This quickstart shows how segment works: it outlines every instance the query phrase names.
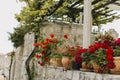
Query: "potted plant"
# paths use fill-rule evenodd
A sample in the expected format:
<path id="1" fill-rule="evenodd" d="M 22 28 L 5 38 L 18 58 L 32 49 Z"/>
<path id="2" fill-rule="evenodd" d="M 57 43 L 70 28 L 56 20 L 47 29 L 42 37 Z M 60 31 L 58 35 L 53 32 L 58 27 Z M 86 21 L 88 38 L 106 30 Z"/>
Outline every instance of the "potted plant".
<path id="1" fill-rule="evenodd" d="M 114 57 L 115 68 L 113 69 L 111 69 L 111 73 L 116 74 L 120 74 L 120 63 L 119 65 L 120 59 L 120 38 L 118 38 L 115 42 L 113 46 L 114 53 L 113 56 L 114 56 L 113 59 Z"/>
<path id="2" fill-rule="evenodd" d="M 105 34 L 98 34 L 100 35 L 96 36 L 95 41 L 92 45 L 89 46 L 86 53 L 84 54 L 83 55 L 83 60 L 90 64 L 92 64 L 92 66 L 95 72 L 101 72 L 101 73 L 105 71 L 105 70 L 109 72 L 111 68 L 112 69 L 115 68 L 115 65 L 113 61 L 114 61 L 113 55 L 114 53 L 112 46 L 113 46 L 114 42 L 115 39 L 111 36 L 112 35 L 107 33 Z"/>
<path id="3" fill-rule="evenodd" d="M 71 51 L 70 51 L 72 55 L 73 53 L 72 59 L 72 63 L 71 63 L 73 71 L 74 70 L 80 70 L 80 69 L 82 66 L 82 55 L 85 51 L 86 53 L 86 49 L 79 46 L 75 46 L 77 47 L 72 47 Z"/>
<path id="4" fill-rule="evenodd" d="M 119 57 L 120 55 L 120 38 L 118 38 L 115 42 L 113 48 L 113 49 L 115 53 L 114 52 L 114 57 Z"/>
<path id="5" fill-rule="evenodd" d="M 38 47 L 38 50 L 36 50 L 37 55 L 36 53 L 37 57 L 38 55 L 41 57 L 37 58 L 40 65 L 42 66 L 48 64 L 49 64 L 50 60 L 50 56 L 56 52 L 57 52 L 58 47 L 59 49 L 64 43 L 66 39 L 67 41 L 68 37 L 66 34 L 62 37 L 64 38 L 58 39 L 54 34 L 50 34 L 50 36 L 49 37 L 44 39 L 42 38 L 40 38 L 38 42 L 33 45 Z"/>
<path id="6" fill-rule="evenodd" d="M 70 53 L 69 52 L 69 47 L 63 47 L 62 56 L 62 64 L 64 68 L 64 70 L 66 70 L 70 67 L 71 57 Z"/>
<path id="7" fill-rule="evenodd" d="M 63 67 L 65 67 L 65 69 L 69 69 L 67 68 L 75 70 L 80 70 L 82 61 L 82 56 L 81 56 L 83 52 L 84 52 L 87 50 L 79 46 L 70 46 L 72 47 L 69 46 L 65 48 L 63 49 L 65 49 L 63 53 L 62 54 L 62 59 Z"/>
<path id="8" fill-rule="evenodd" d="M 62 57 L 60 53 L 56 53 L 56 52 L 52 54 L 51 53 L 50 60 L 50 65 L 57 67 L 61 67 L 62 66 L 62 62 L 61 61 Z"/>

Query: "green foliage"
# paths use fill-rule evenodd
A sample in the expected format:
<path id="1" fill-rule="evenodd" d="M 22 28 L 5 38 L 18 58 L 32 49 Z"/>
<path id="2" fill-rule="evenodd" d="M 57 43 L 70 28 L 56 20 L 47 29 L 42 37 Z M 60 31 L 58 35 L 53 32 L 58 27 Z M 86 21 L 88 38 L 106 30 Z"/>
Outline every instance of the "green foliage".
<path id="1" fill-rule="evenodd" d="M 37 31 L 35 30 L 40 28 L 40 23 L 42 23 L 46 18 L 47 20 L 49 16 L 49 19 L 53 18 L 54 19 L 63 18 L 64 15 L 67 15 L 66 19 L 64 19 L 70 22 L 72 21 L 73 22 L 79 22 L 80 18 L 79 16 L 79 12 L 83 12 L 83 0 L 61 0 L 57 1 L 53 0 L 20 0 L 18 1 L 25 2 L 27 5 L 23 7 L 23 8 L 19 14 L 15 14 L 16 19 L 17 19 L 19 23 L 20 21 L 20 25 L 24 26 L 26 26 L 25 29 L 17 28 L 18 30 L 22 30 L 20 31 L 16 31 L 16 30 L 12 33 L 10 33 L 10 40 L 12 40 L 12 43 L 13 41 L 15 47 L 17 47 L 21 44 L 23 43 L 23 38 L 25 34 L 31 30 Z M 113 21 L 115 19 L 120 18 L 115 14 L 117 13 L 113 13 L 112 9 L 111 11 L 108 7 L 105 7 L 108 5 L 100 6 L 103 5 L 105 3 L 110 2 L 110 0 L 103 0 L 99 1 L 93 0 L 92 4 L 93 6 L 92 14 L 93 18 L 93 25 L 95 25 L 99 26 L 101 24 L 105 24 L 105 23 Z M 18 38 L 23 37 L 20 39 Z M 18 43 L 16 42 L 19 41 Z M 18 26 L 20 27 L 22 26 Z M 28 30 L 29 28 L 30 30 Z M 40 30 L 36 30 L 38 31 Z M 22 32 L 24 33 L 21 33 Z"/>
<path id="2" fill-rule="evenodd" d="M 24 43 L 24 36 L 26 32 L 25 32 L 23 27 L 16 27 L 18 28 L 14 28 L 14 33 L 9 33 L 10 36 L 9 39 L 10 40 L 14 43 L 13 45 L 14 47 L 18 47 Z"/>
<path id="3" fill-rule="evenodd" d="M 106 66 L 107 63 L 106 58 L 106 52 L 105 54 L 106 50 L 102 48 L 98 50 L 93 54 L 91 56 L 91 60 L 97 63 L 98 65 L 103 67 Z"/>
<path id="4" fill-rule="evenodd" d="M 114 52 L 114 57 L 116 57 L 120 56 L 120 45 L 116 46 L 113 48 Z"/>
<path id="5" fill-rule="evenodd" d="M 59 53 L 55 52 L 51 54 L 50 57 L 51 58 L 62 58 L 62 55 Z"/>
<path id="6" fill-rule="evenodd" d="M 86 53 L 83 53 L 82 58 L 82 60 L 86 62 L 87 63 L 89 63 L 91 60 L 91 54 L 87 53 L 89 52 L 84 52 Z"/>

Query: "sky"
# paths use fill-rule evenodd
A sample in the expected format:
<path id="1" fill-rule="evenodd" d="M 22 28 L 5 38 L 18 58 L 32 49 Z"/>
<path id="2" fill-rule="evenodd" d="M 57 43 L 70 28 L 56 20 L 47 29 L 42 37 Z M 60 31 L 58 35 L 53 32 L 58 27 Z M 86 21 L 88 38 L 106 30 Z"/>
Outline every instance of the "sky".
<path id="1" fill-rule="evenodd" d="M 10 2 L 7 1 L 9 0 L 0 0 L 0 53 L 4 53 L 3 54 L 13 51 L 14 49 L 12 42 L 9 40 L 8 41 L 9 35 L 7 32 L 13 32 L 14 29 L 12 28 L 17 27 L 18 23 L 19 24 L 15 18 L 14 14 L 15 15 L 17 13 L 19 13 L 22 7 L 23 6 L 26 4 L 19 2 L 16 1 L 18 0 L 10 0 Z M 114 28 L 120 35 L 120 19 L 118 20 L 116 20 L 111 23 L 107 23 L 106 25 L 103 25 L 104 29 L 107 30 L 110 28 Z"/>
<path id="2" fill-rule="evenodd" d="M 0 0 L 0 53 L 6 53 L 14 50 L 13 45 L 9 39 L 8 41 L 9 36 L 8 32 L 13 32 L 14 29 L 12 28 L 15 27 L 19 24 L 15 18 L 14 14 L 15 16 L 15 14 L 20 12 L 21 9 L 24 4 L 20 2 L 17 2 L 17 0 L 10 0 L 10 2 L 7 1 L 9 0 Z"/>

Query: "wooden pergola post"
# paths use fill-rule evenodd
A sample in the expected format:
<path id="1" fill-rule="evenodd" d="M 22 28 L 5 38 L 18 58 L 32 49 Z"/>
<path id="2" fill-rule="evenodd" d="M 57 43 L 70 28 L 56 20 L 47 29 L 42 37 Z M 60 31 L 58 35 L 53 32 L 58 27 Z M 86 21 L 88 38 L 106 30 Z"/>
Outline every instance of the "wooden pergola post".
<path id="1" fill-rule="evenodd" d="M 83 29 L 83 47 L 86 48 L 90 45 L 91 39 L 90 40 L 91 34 L 92 20 L 92 18 L 91 10 L 92 10 L 91 0 L 84 0 L 84 16 Z"/>

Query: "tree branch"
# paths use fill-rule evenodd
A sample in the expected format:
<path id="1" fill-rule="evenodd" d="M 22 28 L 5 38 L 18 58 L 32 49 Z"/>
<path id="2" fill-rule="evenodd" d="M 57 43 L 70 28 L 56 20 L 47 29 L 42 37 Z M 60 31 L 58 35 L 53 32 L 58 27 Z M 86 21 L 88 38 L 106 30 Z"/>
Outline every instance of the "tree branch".
<path id="1" fill-rule="evenodd" d="M 38 47 L 35 47 L 27 59 L 25 63 L 26 70 L 28 75 L 28 80 L 32 80 L 33 79 L 31 74 L 30 65 L 29 66 L 30 62 L 34 56 L 36 51 Z M 36 34 L 35 36 L 35 42 L 37 42 L 37 40 L 38 36 Z"/>
<path id="2" fill-rule="evenodd" d="M 50 10 L 51 12 L 50 11 L 47 15 L 46 13 L 46 16 L 50 16 L 51 15 L 60 7 L 61 7 L 66 0 L 61 0 L 57 3 L 59 4 L 54 5 L 53 7 L 49 8 L 49 12 Z M 51 10 L 52 10 L 53 11 L 51 11 Z"/>

